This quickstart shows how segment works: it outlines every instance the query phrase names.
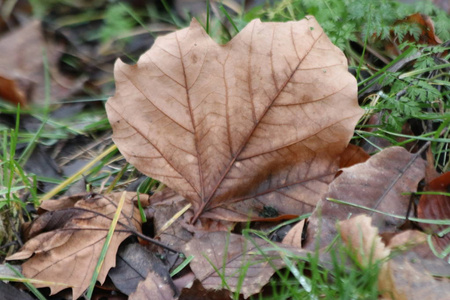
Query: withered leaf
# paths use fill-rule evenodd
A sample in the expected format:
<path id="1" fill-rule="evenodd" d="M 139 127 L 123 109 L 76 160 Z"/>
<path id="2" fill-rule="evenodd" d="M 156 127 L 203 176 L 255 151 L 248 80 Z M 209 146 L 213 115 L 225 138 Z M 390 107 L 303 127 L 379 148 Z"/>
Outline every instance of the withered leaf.
<path id="1" fill-rule="evenodd" d="M 299 214 L 311 211 L 338 169 L 338 157 L 347 145 L 356 123 L 364 111 L 358 106 L 356 80 L 347 70 L 347 60 L 341 51 L 333 45 L 312 16 L 298 22 L 276 23 L 262 23 L 255 19 L 226 45 L 218 45 L 210 38 L 197 21 L 193 20 L 190 27 L 158 38 L 152 48 L 141 57 L 136 65 L 130 66 L 118 60 L 115 65 L 116 94 L 105 105 L 114 132 L 113 139 L 126 159 L 143 173 L 161 181 L 191 202 L 195 212 L 193 222 L 200 216 L 233 221 L 245 221 L 263 211 L 264 207 L 272 207 L 280 213 Z"/>
<path id="2" fill-rule="evenodd" d="M 284 244 L 289 245 L 300 248 L 302 247 L 302 237 L 306 219 L 303 219 L 290 229 L 284 238 L 283 237 L 282 244 Z"/>
<path id="3" fill-rule="evenodd" d="M 450 219 L 450 197 L 446 195 L 430 194 L 423 194 L 420 199 L 417 211 L 419 218 L 428 219 L 434 219 L 439 220 Z M 434 244 L 439 252 L 443 252 L 450 244 L 450 234 L 448 233 L 440 237 L 436 234 L 443 231 L 449 226 L 439 225 L 433 225 L 424 223 L 420 223 L 420 226 L 426 230 L 435 234 L 432 239 Z M 450 172 L 446 172 L 433 180 L 426 185 L 425 190 L 428 191 L 441 192 L 448 193 L 450 186 Z"/>
<path id="4" fill-rule="evenodd" d="M 364 151 L 364 149 L 358 146 L 351 144 L 349 144 L 342 154 L 341 153 L 339 167 L 342 168 L 346 168 L 354 165 L 360 163 L 367 161 L 370 157 L 368 153 Z"/>
<path id="5" fill-rule="evenodd" d="M 418 155 L 411 154 L 401 147 L 387 148 L 375 155 L 365 162 L 343 169 L 343 173 L 330 184 L 328 192 L 318 205 L 309 220 L 309 225 L 307 229 L 307 239 L 304 246 L 309 249 L 314 248 L 316 242 L 316 238 L 320 238 L 320 245 L 325 246 L 333 240 L 337 233 L 335 226 L 336 221 L 346 219 L 352 215 L 368 212 L 352 206 L 334 203 L 325 199 L 332 198 L 349 202 L 369 208 L 374 208 L 383 212 L 400 215 L 406 215 L 410 196 L 401 194 L 415 192 L 419 181 L 424 177 L 425 163 Z M 404 221 L 382 214 L 374 214 L 372 224 L 382 232 L 389 230 L 393 231 Z"/>
<path id="6" fill-rule="evenodd" d="M 225 279 L 229 288 L 232 292 L 236 292 L 241 276 L 244 276 L 240 292 L 246 298 L 260 291 L 263 286 L 267 283 L 276 270 L 274 268 L 282 268 L 284 263 L 279 253 L 273 250 L 273 246 L 262 239 L 256 238 L 251 241 L 240 235 L 232 234 L 225 232 L 212 232 L 206 234 L 199 238 L 194 238 L 184 246 L 183 253 L 188 256 L 193 254 L 195 258 L 191 261 L 190 266 L 197 278 L 205 289 L 218 289 L 222 288 L 222 275 Z M 306 256 L 307 251 L 299 250 L 286 245 L 278 244 L 281 249 L 287 249 L 294 252 L 298 255 Z M 240 274 L 239 270 L 244 270 L 246 274 Z M 260 253 L 264 250 L 264 255 Z M 270 252 L 267 248 L 271 248 Z"/>
<path id="7" fill-rule="evenodd" d="M 381 264 L 380 272 L 378 275 L 378 287 L 385 299 L 405 300 L 416 299 L 440 299 L 446 295 L 450 295 L 450 285 L 445 281 L 437 281 L 423 268 L 420 260 L 410 258 L 408 250 L 410 246 L 424 241 L 424 238 L 413 234 L 404 235 L 391 246 L 386 247 L 378 234 L 378 229 L 371 224 L 372 218 L 362 215 L 361 215 L 339 223 L 342 237 L 355 251 L 361 264 L 366 267 L 370 259 L 373 261 L 379 260 Z M 396 248 L 402 248 L 408 252 L 404 253 L 396 253 L 396 255 L 391 255 L 392 251 Z M 382 261 L 390 255 L 393 257 L 387 261 Z M 404 239 L 407 235 L 410 239 Z M 403 245 L 400 245 L 400 239 Z"/>
<path id="8" fill-rule="evenodd" d="M 379 279 L 378 285 L 380 290 L 381 291 L 388 295 L 392 288 L 391 284 L 392 282 L 390 269 L 389 265 L 382 262 L 389 256 L 390 251 L 381 240 L 381 238 L 378 234 L 378 228 L 371 225 L 372 219 L 365 215 L 359 215 L 347 220 L 339 222 L 340 233 L 342 238 L 354 251 L 357 256 L 358 260 L 363 267 L 368 267 L 375 264 L 378 261 L 381 265 L 378 277 Z"/>
<path id="9" fill-rule="evenodd" d="M 88 287 L 110 226 L 122 193 L 114 193 L 107 195 L 98 195 L 76 202 L 72 208 L 47 213 L 39 217 L 31 226 L 37 226 L 36 230 L 31 230 L 35 236 L 25 243 L 20 251 L 7 258 L 9 260 L 20 260 L 32 257 L 22 265 L 24 277 L 51 282 L 70 284 L 73 290 L 73 298 L 77 299 L 84 291 Z M 133 200 L 135 193 L 127 193 L 124 205 L 115 231 L 112 237 L 105 260 L 97 280 L 103 283 L 110 268 L 115 266 L 116 253 L 120 243 L 130 235 L 130 228 L 139 231 L 141 223 L 139 211 L 134 205 Z M 51 231 L 45 232 L 48 227 L 41 225 L 40 218 L 47 218 L 46 214 L 53 214 L 60 222 L 60 228 L 47 219 L 43 224 L 52 223 Z M 37 287 L 50 287 L 52 295 L 65 288 L 65 286 L 36 284 Z M 63 220 L 59 217 L 65 212 L 70 219 Z"/>
<path id="10" fill-rule="evenodd" d="M 169 284 L 170 276 L 162 277 L 154 271 L 150 271 L 147 276 L 145 280 L 140 282 L 136 289 L 136 291 L 130 295 L 129 299 L 132 300 L 150 299 L 155 300 L 173 300 L 177 299 L 176 294 L 173 289 L 171 285 Z"/>
<path id="11" fill-rule="evenodd" d="M 387 249 L 385 245 L 381 240 L 381 238 L 378 234 L 378 229 L 371 224 L 372 218 L 366 215 L 359 215 L 347 220 L 339 222 L 339 226 L 342 239 L 355 250 L 355 252 L 361 265 L 366 267 L 378 260 L 386 259 L 390 253 L 389 249 Z"/>

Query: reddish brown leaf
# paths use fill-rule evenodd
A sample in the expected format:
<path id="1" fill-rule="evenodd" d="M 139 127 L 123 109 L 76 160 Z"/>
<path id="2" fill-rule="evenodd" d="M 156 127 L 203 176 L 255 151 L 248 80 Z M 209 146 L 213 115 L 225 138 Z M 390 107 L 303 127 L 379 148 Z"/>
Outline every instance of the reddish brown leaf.
<path id="1" fill-rule="evenodd" d="M 61 99 L 66 97 L 81 87 L 84 79 L 73 79 L 63 75 L 58 70 L 58 64 L 61 54 L 62 47 L 53 42 L 46 41 L 41 29 L 41 23 L 37 21 L 33 21 L 23 27 L 4 36 L 0 41 L 0 96 L 6 100 L 23 105 L 30 102 L 39 103 L 44 104 L 46 92 L 45 72 L 49 72 L 51 77 L 50 84 L 50 94 L 53 99 Z M 48 62 L 49 70 L 44 70 L 44 58 L 43 50 L 44 48 Z"/>
<path id="2" fill-rule="evenodd" d="M 51 282 L 69 284 L 73 289 L 73 298 L 77 299 L 89 285 L 91 279 L 118 203 L 122 193 L 114 193 L 106 196 L 98 195 L 79 201 L 72 207 L 59 211 L 49 212 L 39 217 L 32 227 L 36 225 L 33 238 L 25 243 L 20 251 L 6 259 L 10 260 L 20 260 L 32 257 L 22 265 L 24 277 Z M 103 283 L 110 268 L 115 266 L 115 256 L 120 243 L 130 235 L 130 228 L 139 231 L 141 222 L 139 212 L 133 203 L 134 193 L 128 193 L 115 232 L 113 236 L 102 268 L 98 277 L 99 282 Z M 50 287 L 52 294 L 56 293 L 65 288 L 65 286 L 49 284 L 36 284 L 37 287 Z M 46 218 L 49 214 L 55 217 L 55 220 L 46 220 L 41 223 L 40 218 Z M 49 228 L 42 224 L 54 224 Z M 67 219 L 60 218 L 65 212 Z M 57 226 L 56 221 L 61 223 Z"/>
<path id="3" fill-rule="evenodd" d="M 419 13 L 415 13 L 397 22 L 397 24 L 404 23 L 408 23 L 417 25 L 422 31 L 417 42 L 421 44 L 432 45 L 437 45 L 443 42 L 435 35 L 435 31 L 433 22 L 429 16 Z M 406 34 L 404 38 L 410 42 L 414 42 L 416 41 L 411 34 Z"/>
<path id="4" fill-rule="evenodd" d="M 222 287 L 222 279 L 215 269 L 224 277 L 229 287 L 232 292 L 236 291 L 241 276 L 244 276 L 242 287 L 240 292 L 246 298 L 258 292 L 269 280 L 276 270 L 273 268 L 280 268 L 284 266 L 284 263 L 280 256 L 280 254 L 273 250 L 273 246 L 262 239 L 256 238 L 252 242 L 239 235 L 222 232 L 211 232 L 199 238 L 194 238 L 184 246 L 183 252 L 188 256 L 193 254 L 195 258 L 191 261 L 190 266 L 192 270 L 205 289 L 218 289 Z M 294 251 L 298 254 L 306 255 L 307 251 L 299 250 L 293 250 L 296 248 L 278 244 L 281 249 L 286 249 Z M 236 270 L 246 270 L 246 274 L 241 274 Z M 265 255 L 262 255 L 260 251 L 264 251 Z M 270 251 L 265 248 L 270 248 Z"/>
<path id="5" fill-rule="evenodd" d="M 315 239 L 320 238 L 321 246 L 324 246 L 333 240 L 337 233 L 335 226 L 336 221 L 346 219 L 351 215 L 367 213 L 365 210 L 347 205 L 337 204 L 325 199 L 332 198 L 345 201 L 370 208 L 374 208 L 391 214 L 406 215 L 410 197 L 401 193 L 415 192 L 418 183 L 424 176 L 425 163 L 419 156 L 409 153 L 401 147 L 388 148 L 373 156 L 366 162 L 344 169 L 342 174 L 331 183 L 327 194 L 321 201 L 311 217 L 307 232 L 306 248 L 311 248 L 315 247 Z M 404 221 L 382 214 L 374 214 L 372 223 L 382 232 L 387 230 L 393 231 Z"/>
<path id="6" fill-rule="evenodd" d="M 358 146 L 351 144 L 350 143 L 341 155 L 340 158 L 339 168 L 345 168 L 350 167 L 356 164 L 365 162 L 366 161 L 370 158 L 370 156 L 366 151 L 365 153 L 364 149 Z"/>
<path id="7" fill-rule="evenodd" d="M 419 218 L 438 220 L 450 219 L 450 197 L 446 195 L 441 195 L 423 194 L 420 199 L 417 211 Z M 425 191 L 429 191 L 449 193 L 450 185 L 450 172 L 447 172 L 429 182 L 425 187 Z M 450 245 L 450 234 L 448 233 L 441 237 L 433 234 L 433 242 L 440 253 Z M 424 223 L 420 223 L 421 227 L 430 232 L 437 233 L 446 229 L 449 226 L 439 225 L 433 225 Z"/>
<path id="8" fill-rule="evenodd" d="M 262 212 L 269 205 L 281 214 L 301 214 L 312 210 L 337 171 L 339 154 L 344 150 L 363 111 L 357 104 L 357 90 L 355 78 L 347 72 L 347 60 L 341 51 L 332 44 L 314 18 L 308 17 L 300 22 L 264 23 L 254 20 L 226 45 L 218 45 L 210 38 L 197 21 L 193 20 L 190 27 L 157 39 L 153 47 L 139 59 L 137 65 L 129 66 L 117 60 L 115 67 L 116 95 L 108 100 L 106 108 L 114 132 L 113 139 L 126 159 L 143 173 L 165 183 L 192 203 L 195 213 L 193 222 L 200 216 L 235 221 L 246 221 Z"/>

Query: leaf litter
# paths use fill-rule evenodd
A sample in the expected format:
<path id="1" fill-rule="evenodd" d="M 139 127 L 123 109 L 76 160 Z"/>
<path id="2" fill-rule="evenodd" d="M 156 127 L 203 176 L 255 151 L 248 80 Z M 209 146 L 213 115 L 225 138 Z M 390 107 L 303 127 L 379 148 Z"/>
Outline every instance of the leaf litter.
<path id="1" fill-rule="evenodd" d="M 194 19 L 190 27 L 158 38 L 152 48 L 132 67 L 117 60 L 115 67 L 116 94 L 107 101 L 106 108 L 114 133 L 113 138 L 124 157 L 139 170 L 148 176 L 159 180 L 180 194 L 177 201 L 189 201 L 194 209 L 176 223 L 177 228 L 165 233 L 187 255 L 194 255 L 189 267 L 195 275 L 185 274 L 189 282 L 201 283 L 198 293 L 222 288 L 225 282 L 229 291 L 239 291 L 245 298 L 258 293 L 277 270 L 285 265 L 280 252 L 291 251 L 305 257 L 312 248 L 300 249 L 305 226 L 307 230 L 307 243 L 315 239 L 320 215 L 325 236 L 321 237 L 324 246 L 337 231 L 335 224 L 362 210 L 338 205 L 325 200 L 333 198 L 395 214 L 405 213 L 408 200 L 401 193 L 415 191 L 418 181 L 423 178 L 425 165 L 423 160 L 399 147 L 388 148 L 370 158 L 359 148 L 348 144 L 363 110 L 358 106 L 356 80 L 347 70 L 347 61 L 342 52 L 331 43 L 313 16 L 300 21 L 283 23 L 264 23 L 254 20 L 226 45 L 217 45 Z M 25 277 L 65 283 L 72 286 L 74 299 L 80 296 L 88 286 L 118 200 L 116 193 L 87 199 L 66 200 L 59 203 L 49 201 L 42 204 L 50 211 L 41 215 L 27 230 L 29 240 L 21 250 L 7 259 L 30 259 L 22 265 Z M 265 239 L 251 238 L 227 232 L 228 224 L 283 215 L 299 215 L 315 210 L 308 224 L 295 226 L 285 241 L 288 245 L 276 244 Z M 384 215 L 375 215 L 356 224 L 354 218 L 344 222 L 343 239 L 352 239 L 365 227 L 363 244 L 352 241 L 353 246 L 362 246 L 367 255 L 370 241 L 376 244 L 375 258 L 383 260 L 390 253 L 378 236 L 378 231 L 395 230 L 401 223 Z M 121 242 L 131 235 L 130 228 L 140 232 L 141 224 L 139 213 L 131 200 L 134 195 L 130 192 L 98 280 L 103 283 L 110 268 L 114 266 L 116 253 Z M 173 299 L 177 295 L 170 278 L 151 271 L 129 298 Z M 414 293 L 406 285 L 419 282 L 413 278 L 396 278 L 392 269 L 404 268 L 416 273 L 418 267 L 408 262 L 399 263 L 389 262 L 387 282 L 379 281 L 386 298 Z M 155 213 L 153 219 L 159 228 L 168 214 Z M 61 291 L 62 287 L 55 285 L 39 285 L 50 287 L 52 294 Z M 194 238 L 181 233 L 186 229 L 193 232 Z M 435 284 L 430 274 L 423 279 Z M 339 168 L 343 168 L 340 176 L 334 179 Z M 85 249 L 94 250 L 84 254 Z"/>

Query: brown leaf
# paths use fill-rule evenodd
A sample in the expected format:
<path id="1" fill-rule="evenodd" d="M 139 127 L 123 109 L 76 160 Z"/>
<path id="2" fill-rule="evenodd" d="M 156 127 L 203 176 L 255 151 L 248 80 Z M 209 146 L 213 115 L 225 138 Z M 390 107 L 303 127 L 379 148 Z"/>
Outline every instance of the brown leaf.
<path id="1" fill-rule="evenodd" d="M 284 262 L 281 258 L 279 253 L 275 252 L 272 245 L 261 239 L 253 239 L 253 242 L 240 235 L 232 234 L 224 232 L 211 232 L 199 238 L 194 238 L 184 246 L 183 253 L 187 256 L 194 255 L 194 259 L 191 261 L 190 266 L 192 270 L 205 289 L 217 289 L 221 288 L 223 283 L 220 274 L 223 275 L 231 291 L 236 292 L 241 274 L 235 270 L 243 270 L 247 267 L 240 292 L 246 298 L 260 291 L 263 286 L 267 283 L 276 270 L 273 268 L 280 268 L 284 266 Z M 306 255 L 307 251 L 299 250 L 282 244 L 278 244 L 281 249 L 288 249 Z M 264 251 L 265 255 L 261 254 L 260 250 Z M 215 267 L 219 273 L 221 274 L 216 273 Z M 272 249 L 270 251 L 265 248 Z"/>
<path id="2" fill-rule="evenodd" d="M 181 218 L 177 219 L 174 223 L 163 232 L 161 232 L 161 229 L 166 223 L 169 220 L 182 209 L 188 202 L 182 198 L 172 198 L 165 201 L 157 203 L 152 206 L 155 212 L 153 219 L 154 230 L 157 235 L 162 243 L 174 249 L 178 250 L 188 242 L 192 238 L 192 234 L 183 226 L 183 219 Z"/>
<path id="3" fill-rule="evenodd" d="M 350 167 L 356 164 L 365 162 L 366 161 L 370 158 L 370 156 L 366 151 L 365 153 L 364 149 L 358 146 L 351 144 L 349 144 L 342 154 L 341 153 L 339 167 L 340 169 Z"/>
<path id="4" fill-rule="evenodd" d="M 170 277 L 162 277 L 154 271 L 150 271 L 147 276 L 145 280 L 140 282 L 136 289 L 136 291 L 130 295 L 129 299 L 132 300 L 150 299 L 153 300 L 169 300 L 176 299 L 172 286 L 169 283 Z"/>
<path id="5" fill-rule="evenodd" d="M 435 256 L 431 250 L 427 241 L 427 234 L 424 233 L 417 230 L 408 230 L 397 234 L 389 241 L 388 246 L 392 251 L 403 251 L 408 250 L 408 252 L 403 254 L 404 258 L 408 261 L 413 262 L 417 269 L 426 271 L 434 276 L 441 277 L 450 277 L 450 264 Z"/>
<path id="6" fill-rule="evenodd" d="M 106 196 L 97 195 L 77 202 L 73 208 L 67 208 L 63 210 L 47 213 L 39 217 L 35 223 L 36 230 L 30 230 L 36 234 L 31 240 L 27 241 L 20 251 L 6 259 L 11 260 L 20 260 L 32 257 L 22 265 L 24 277 L 50 282 L 63 283 L 70 285 L 73 289 L 73 298 L 77 299 L 89 285 L 93 273 L 122 193 L 114 193 Z M 139 212 L 133 203 L 134 193 L 127 193 L 125 202 L 115 231 L 112 237 L 104 263 L 97 280 L 103 283 L 110 268 L 115 266 L 115 256 L 120 243 L 130 235 L 129 227 L 140 231 L 141 220 Z M 39 219 L 44 218 L 49 214 L 56 216 L 56 220 L 60 220 L 59 228 L 52 222 L 51 231 L 45 232 L 48 228 L 40 223 Z M 49 284 L 36 284 L 37 287 L 50 287 L 52 295 L 65 288 L 64 286 Z M 59 217 L 65 212 L 68 219 L 63 220 Z M 49 224 L 47 220 L 43 224 Z"/>
<path id="7" fill-rule="evenodd" d="M 47 87 L 45 81 L 45 72 L 49 72 L 51 77 L 50 84 L 50 94 L 53 99 L 61 99 L 66 97 L 82 86 L 84 79 L 73 79 L 63 75 L 58 70 L 58 65 L 61 54 L 62 46 L 45 39 L 41 27 L 41 22 L 34 21 L 29 23 L 21 28 L 11 32 L 0 39 L 0 97 L 16 104 L 24 105 L 31 102 L 43 104 L 45 100 L 46 91 Z M 45 56 L 47 57 L 49 69 L 45 71 L 44 64 L 44 57 L 43 50 L 45 50 Z"/>
<path id="8" fill-rule="evenodd" d="M 342 238 L 349 246 L 353 248 L 358 260 L 363 267 L 367 267 L 374 264 L 378 260 L 381 264 L 380 270 L 378 276 L 379 280 L 378 285 L 381 292 L 385 291 L 385 297 L 387 292 L 392 290 L 389 265 L 381 261 L 385 260 L 389 255 L 390 251 L 381 240 L 381 238 L 378 234 L 378 229 L 371 224 L 372 218 L 365 215 L 359 215 L 348 220 L 339 222 L 339 226 Z"/>
<path id="9" fill-rule="evenodd" d="M 418 216 L 420 218 L 426 219 L 441 220 L 450 219 L 450 197 L 446 195 L 441 195 L 425 194 L 421 196 L 417 210 Z M 425 191 L 443 192 L 448 194 L 450 186 L 450 172 L 447 172 L 434 179 L 425 186 Z M 433 242 L 439 252 L 444 251 L 450 244 L 450 234 L 448 233 L 443 236 L 433 235 Z M 424 223 L 420 223 L 421 227 L 430 232 L 437 233 L 446 229 L 449 226 L 439 225 L 433 225 Z"/>
<path id="10" fill-rule="evenodd" d="M 114 132 L 113 139 L 126 159 L 143 173 L 165 183 L 192 203 L 195 213 L 193 222 L 200 216 L 235 221 L 247 221 L 251 217 L 255 217 L 267 206 L 271 206 L 281 214 L 301 214 L 312 210 L 332 179 L 338 167 L 338 157 L 347 145 L 356 123 L 364 111 L 357 104 L 357 90 L 355 78 L 347 71 L 347 60 L 341 51 L 333 45 L 312 16 L 298 22 L 276 23 L 262 23 L 255 19 L 226 45 L 217 45 L 194 18 L 190 27 L 158 38 L 152 48 L 142 56 L 136 65 L 130 66 L 118 61 L 115 65 L 116 95 L 108 100 L 106 108 Z"/>
<path id="11" fill-rule="evenodd" d="M 412 260 L 408 253 L 402 254 L 397 253 L 391 260 L 382 263 L 378 277 L 378 285 L 380 291 L 386 299 L 404 300 L 417 299 L 440 299 L 446 295 L 450 295 L 450 285 L 446 282 L 437 281 L 426 271 L 422 267 L 420 260 Z M 392 248 L 385 246 L 378 234 L 378 229 L 371 225 L 371 218 L 366 216 L 361 215 L 339 223 L 342 237 L 355 251 L 358 256 L 360 262 L 363 266 L 367 266 L 370 260 L 382 260 L 386 258 L 390 255 L 393 248 L 400 248 L 407 249 L 412 245 L 423 242 L 424 238 L 413 234 L 404 235 L 392 241 Z"/>
<path id="12" fill-rule="evenodd" d="M 293 227 L 292 227 L 283 239 L 281 244 L 290 245 L 298 248 L 302 248 L 302 239 L 304 227 L 306 219 L 304 219 L 299 222 Z"/>
<path id="13" fill-rule="evenodd" d="M 371 224 L 372 218 L 366 215 L 359 215 L 347 220 L 339 222 L 340 233 L 343 240 L 354 249 L 359 261 L 362 266 L 368 266 L 377 260 L 383 260 L 387 258 L 390 252 L 381 240 L 381 238 L 378 234 L 378 229 Z"/>
<path id="14" fill-rule="evenodd" d="M 390 261 L 391 276 L 380 280 L 385 280 L 388 278 L 393 281 L 389 284 L 395 288 L 389 293 L 393 296 L 388 299 L 402 300 L 412 300 L 435 299 L 446 299 L 450 293 L 450 285 L 448 279 L 444 278 L 439 281 L 434 279 L 428 272 L 421 268 L 421 264 L 413 260 L 412 261 L 402 256 L 396 256 L 393 261 Z"/>
<path id="15" fill-rule="evenodd" d="M 410 195 L 402 195 L 402 193 L 415 192 L 419 181 L 424 177 L 425 162 L 415 154 L 411 154 L 401 147 L 390 147 L 373 156 L 366 162 L 344 169 L 342 174 L 330 184 L 328 192 L 318 205 L 310 219 L 307 231 L 307 239 L 304 246 L 309 249 L 314 247 L 316 237 L 320 239 L 322 247 L 333 240 L 337 233 L 335 226 L 337 220 L 346 220 L 349 216 L 368 212 L 365 210 L 347 205 L 337 204 L 325 199 L 332 198 L 345 201 L 370 208 L 374 208 L 391 214 L 406 215 Z M 371 223 L 381 231 L 393 231 L 404 221 L 382 214 L 375 214 Z"/>

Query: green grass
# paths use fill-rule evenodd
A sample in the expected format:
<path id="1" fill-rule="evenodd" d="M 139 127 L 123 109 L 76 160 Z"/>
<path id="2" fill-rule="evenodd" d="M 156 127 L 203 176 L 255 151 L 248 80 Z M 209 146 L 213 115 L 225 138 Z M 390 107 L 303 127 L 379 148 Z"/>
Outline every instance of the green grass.
<path id="1" fill-rule="evenodd" d="M 223 43 L 227 42 L 255 17 L 267 21 L 284 21 L 299 20 L 309 14 L 314 15 L 330 38 L 347 55 L 351 69 L 358 79 L 360 102 L 367 112 L 355 131 L 353 143 L 371 142 L 374 137 L 387 141 L 393 145 L 404 146 L 409 143 L 430 142 L 436 168 L 442 172 L 449 171 L 450 119 L 449 46 L 421 46 L 400 42 L 401 55 L 395 57 L 386 52 L 381 45 L 390 38 L 391 30 L 401 39 L 407 33 L 417 36 L 420 32 L 416 26 L 399 26 L 395 21 L 417 11 L 427 14 L 433 18 L 437 33 L 443 41 L 450 39 L 448 15 L 431 4 L 422 2 L 412 5 L 383 0 L 376 6 L 372 0 L 315 1 L 311 0 L 281 0 L 271 6 L 269 2 L 240 13 L 231 10 L 223 4 L 219 6 L 220 15 L 215 15 L 209 8 L 205 18 L 198 17 L 199 21 L 216 41 Z M 124 163 L 123 158 L 108 139 L 93 148 L 91 155 L 83 155 L 93 164 L 66 180 L 43 177 L 39 174 L 30 174 L 24 169 L 30 155 L 37 145 L 52 149 L 62 141 L 66 141 L 78 136 L 86 136 L 95 139 L 109 131 L 110 127 L 103 107 L 92 109 L 64 119 L 55 119 L 51 114 L 57 106 L 21 108 L 0 101 L 0 115 L 10 116 L 16 120 L 14 126 L 0 125 L 0 223 L 6 230 L 0 234 L 1 255 L 6 255 L 14 252 L 20 225 L 28 218 L 26 205 L 31 204 L 38 207 L 41 200 L 59 195 L 83 175 L 92 191 L 112 191 L 121 189 L 137 179 L 139 173 L 131 166 Z M 326 266 L 322 266 L 317 253 L 306 258 L 289 254 L 283 257 L 287 266 L 284 270 L 279 270 L 266 288 L 271 290 L 271 296 L 253 296 L 252 299 L 376 299 L 379 294 L 377 287 L 378 264 L 364 268 L 356 264 L 350 269 L 346 262 L 355 262 L 355 255 L 337 238 L 334 250 L 330 252 L 331 262 Z M 182 28 L 189 25 L 189 18 L 183 19 L 163 0 L 167 13 L 162 15 L 153 5 L 141 10 L 116 2 L 100 11 L 96 9 L 78 12 L 73 15 L 56 17 L 53 23 L 57 28 L 66 27 L 72 28 L 95 21 L 103 21 L 100 31 L 83 34 L 84 42 L 96 42 L 106 46 L 111 40 L 118 41 L 116 47 L 124 47 L 133 40 L 127 35 L 138 27 L 154 34 L 147 24 L 151 22 L 166 22 Z M 64 2 L 68 7 L 72 5 L 70 1 L 31 1 L 37 16 L 45 19 L 47 11 Z M 41 124 L 35 132 L 28 132 L 19 126 L 24 116 L 37 118 Z M 107 93 L 99 95 L 86 91 L 87 96 L 69 101 L 75 103 L 106 101 Z M 139 187 L 141 194 L 161 188 L 160 183 L 148 177 Z M 53 192 L 43 195 L 39 190 L 38 181 L 55 183 L 59 186 Z M 408 120 L 418 124 L 414 135 L 401 132 L 402 127 Z M 381 115 L 381 122 L 376 125 L 367 125 L 367 120 L 374 114 Z M 267 239 L 266 233 L 246 230 L 245 234 L 251 243 L 251 234 Z M 248 266 L 243 266 L 240 279 L 242 284 Z M 437 52 L 442 54 L 439 59 L 432 58 Z M 189 257 L 183 266 L 175 270 L 179 272 L 189 261 Z M 17 145 L 22 145 L 22 151 L 17 151 Z M 238 298 L 240 293 L 234 293 L 234 299 Z M 130 54 L 133 61 L 137 58 Z M 223 277 L 224 287 L 227 280 Z"/>

